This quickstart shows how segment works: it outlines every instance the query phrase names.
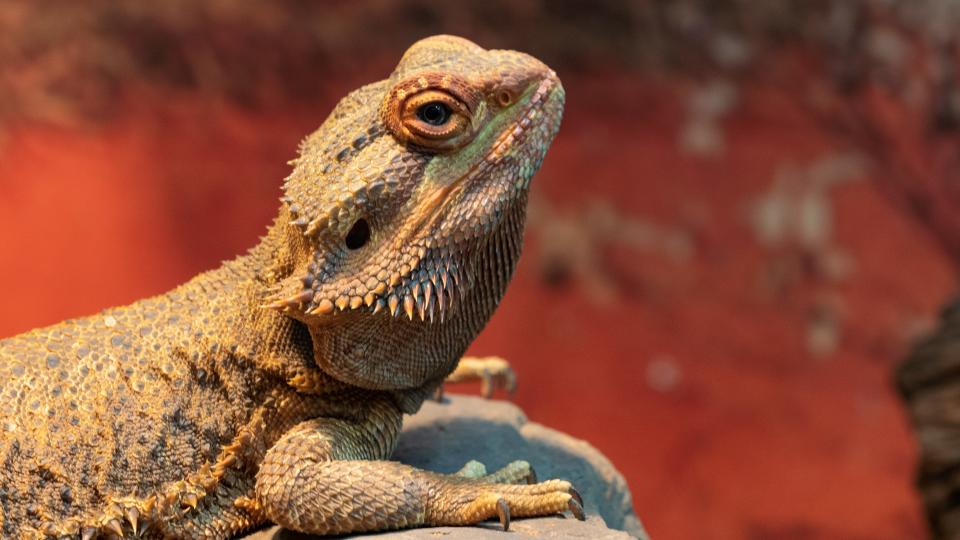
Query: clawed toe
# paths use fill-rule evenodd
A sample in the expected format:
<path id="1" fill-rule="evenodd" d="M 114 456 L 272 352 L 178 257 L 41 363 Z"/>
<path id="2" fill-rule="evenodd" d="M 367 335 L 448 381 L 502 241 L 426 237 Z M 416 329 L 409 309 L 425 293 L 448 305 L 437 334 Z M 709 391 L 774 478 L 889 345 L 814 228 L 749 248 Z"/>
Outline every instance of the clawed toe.
<path id="1" fill-rule="evenodd" d="M 481 384 L 481 395 L 485 398 L 491 398 L 496 391 L 501 389 L 512 395 L 517 386 L 516 375 L 506 360 L 498 357 L 475 358 L 467 357 L 461 359 L 455 371 L 449 375 L 445 382 L 452 383 L 480 380 Z M 442 386 L 435 397 L 439 400 L 442 396 Z"/>
<path id="2" fill-rule="evenodd" d="M 507 532 L 509 530 L 510 522 L 510 510 L 509 505 L 505 499 L 501 497 L 497 502 L 497 513 L 502 527 L 504 532 Z"/>
<path id="3" fill-rule="evenodd" d="M 579 495 L 571 498 L 568 502 L 568 508 L 575 518 L 581 521 L 585 521 L 585 514 L 583 509 L 582 504 L 579 499 Z"/>
<path id="4" fill-rule="evenodd" d="M 482 509 L 477 514 L 491 518 L 497 517 L 505 531 L 509 529 L 509 525 L 512 517 L 533 517 L 550 515 L 568 511 L 577 519 L 582 521 L 586 518 L 583 506 L 583 500 L 579 492 L 564 481 L 553 480 L 542 483 L 530 485 L 499 485 L 499 489 L 482 493 L 475 501 Z"/>
<path id="5" fill-rule="evenodd" d="M 509 530 L 511 519 L 553 515 L 569 511 L 578 520 L 585 520 L 583 497 L 568 481 L 554 479 L 538 482 L 536 473 L 527 461 L 515 461 L 491 474 L 483 475 L 485 467 L 477 461 L 470 461 L 459 471 L 451 475 L 438 475 L 432 478 L 439 482 L 428 489 L 436 495 L 428 512 L 433 516 L 425 523 L 431 525 L 468 525 L 491 519 L 498 519 L 504 531 Z"/>
<path id="6" fill-rule="evenodd" d="M 583 501 L 582 497 L 579 492 L 572 486 L 569 488 L 569 492 L 573 499 L 571 500 L 575 500 L 581 508 L 582 512 Z"/>

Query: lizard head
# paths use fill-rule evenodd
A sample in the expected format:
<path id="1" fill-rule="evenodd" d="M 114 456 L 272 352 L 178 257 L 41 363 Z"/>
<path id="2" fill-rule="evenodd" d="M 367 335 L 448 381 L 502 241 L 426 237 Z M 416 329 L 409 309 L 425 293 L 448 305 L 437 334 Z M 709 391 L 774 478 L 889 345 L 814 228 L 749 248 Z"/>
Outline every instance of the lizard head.
<path id="1" fill-rule="evenodd" d="M 510 279 L 520 251 L 528 187 L 558 129 L 562 115 L 564 91 L 554 72 L 535 58 L 515 51 L 486 50 L 465 39 L 438 35 L 413 44 L 388 79 L 362 87 L 341 100 L 324 124 L 304 141 L 286 184 L 282 217 L 300 245 L 278 299 L 270 305 L 304 322 L 311 331 L 317 365 L 339 379 L 366 388 L 389 389 L 416 387 L 448 373 L 494 311 Z"/>

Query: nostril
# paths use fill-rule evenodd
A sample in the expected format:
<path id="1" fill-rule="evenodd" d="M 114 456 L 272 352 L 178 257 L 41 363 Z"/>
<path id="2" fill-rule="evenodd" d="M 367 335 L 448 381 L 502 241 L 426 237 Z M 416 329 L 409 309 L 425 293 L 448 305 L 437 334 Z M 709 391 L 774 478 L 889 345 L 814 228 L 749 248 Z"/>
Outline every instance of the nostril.
<path id="1" fill-rule="evenodd" d="M 501 107 L 506 107 L 511 105 L 513 101 L 513 97 L 510 91 L 503 89 L 505 90 L 500 90 L 497 94 L 497 100 Z"/>

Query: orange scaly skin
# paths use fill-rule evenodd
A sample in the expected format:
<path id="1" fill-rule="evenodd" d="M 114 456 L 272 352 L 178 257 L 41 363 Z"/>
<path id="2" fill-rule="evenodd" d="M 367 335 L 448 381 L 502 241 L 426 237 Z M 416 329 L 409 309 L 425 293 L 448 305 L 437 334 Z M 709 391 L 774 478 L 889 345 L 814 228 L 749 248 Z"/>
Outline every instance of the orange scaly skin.
<path id="1" fill-rule="evenodd" d="M 491 476 L 475 461 L 456 474 L 435 474 L 390 461 L 405 413 L 412 413 L 435 391 L 498 306 L 519 257 L 529 183 L 559 126 L 565 94 L 554 72 L 532 57 L 512 51 L 488 51 L 460 38 L 439 35 L 413 44 L 389 79 L 365 86 L 342 99 L 325 123 L 303 143 L 287 183 L 278 219 L 252 251 L 161 296 L 0 341 L 0 531 L 4 538 L 105 538 L 122 537 L 225 539 L 270 521 L 301 532 L 327 534 L 430 525 L 469 525 L 492 517 L 531 516 L 570 510 L 582 518 L 579 498 L 568 482 L 557 480 L 527 484 L 534 476 L 527 462 L 516 462 Z M 466 369 L 490 374 L 482 364 Z"/>

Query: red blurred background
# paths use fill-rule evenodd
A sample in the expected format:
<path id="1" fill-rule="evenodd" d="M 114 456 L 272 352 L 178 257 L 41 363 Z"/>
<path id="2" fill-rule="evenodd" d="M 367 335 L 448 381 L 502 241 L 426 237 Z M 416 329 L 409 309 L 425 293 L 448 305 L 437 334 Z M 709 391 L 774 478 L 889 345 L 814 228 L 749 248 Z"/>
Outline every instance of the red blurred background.
<path id="1" fill-rule="evenodd" d="M 521 382 L 514 399 L 533 419 L 586 439 L 606 453 L 628 479 L 639 516 L 656 539 L 717 538 L 834 539 L 899 539 L 925 536 L 919 502 L 912 488 L 915 446 L 891 383 L 891 368 L 916 338 L 930 329 L 938 308 L 955 290 L 960 245 L 957 48 L 948 30 L 956 17 L 938 2 L 747 1 L 549 2 L 533 0 L 453 4 L 422 0 L 313 3 L 205 1 L 134 5 L 61 1 L 38 6 L 27 2 L 0 3 L 0 297 L 0 337 L 161 292 L 252 247 L 274 215 L 282 181 L 299 140 L 321 123 L 338 98 L 362 84 L 384 77 L 414 39 L 439 32 L 458 33 L 488 47 L 514 48 L 533 53 L 557 69 L 569 93 L 564 125 L 535 181 L 525 255 L 502 306 L 470 352 L 501 355 L 512 361 Z"/>

